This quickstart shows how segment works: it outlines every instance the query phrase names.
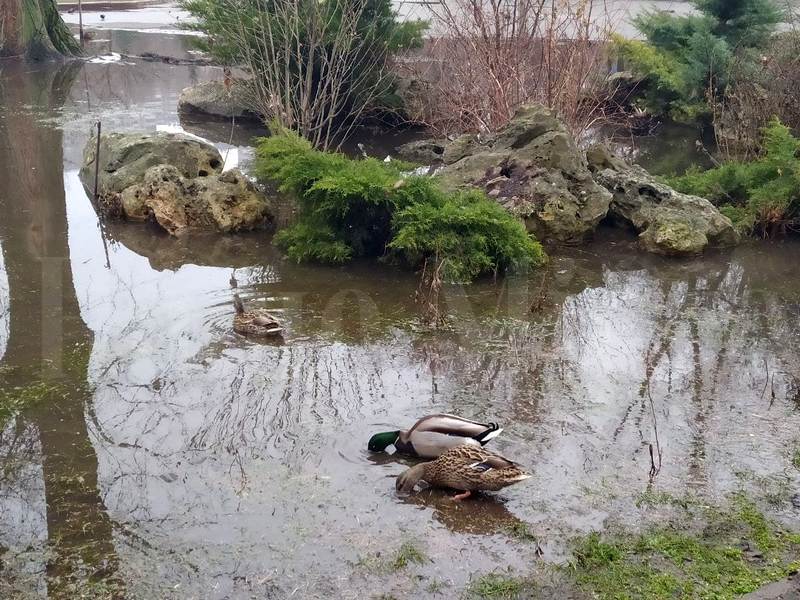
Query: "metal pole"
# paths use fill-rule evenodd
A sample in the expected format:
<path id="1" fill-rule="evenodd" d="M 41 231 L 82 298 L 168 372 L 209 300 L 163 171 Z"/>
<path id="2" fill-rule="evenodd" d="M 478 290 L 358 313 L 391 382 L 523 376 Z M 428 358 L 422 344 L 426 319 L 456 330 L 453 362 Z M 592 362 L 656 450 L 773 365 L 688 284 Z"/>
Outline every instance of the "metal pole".
<path id="1" fill-rule="evenodd" d="M 99 165 L 100 163 L 100 149 L 101 127 L 101 123 L 99 120 L 97 123 L 97 140 L 95 160 L 95 169 L 94 192 L 94 200 L 97 201 L 98 199 Z"/>
<path id="2" fill-rule="evenodd" d="M 78 0 L 79 22 L 79 36 L 81 47 L 83 47 L 84 41 L 84 35 L 82 15 L 82 0 Z"/>

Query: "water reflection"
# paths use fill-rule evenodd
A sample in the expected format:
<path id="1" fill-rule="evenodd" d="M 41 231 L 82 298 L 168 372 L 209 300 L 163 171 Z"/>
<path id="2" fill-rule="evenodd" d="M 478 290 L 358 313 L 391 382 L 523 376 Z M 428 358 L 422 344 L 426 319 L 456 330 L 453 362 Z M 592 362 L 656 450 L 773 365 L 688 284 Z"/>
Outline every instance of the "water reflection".
<path id="1" fill-rule="evenodd" d="M 171 238 L 138 224 L 108 223 L 105 242 L 76 173 L 91 122 L 100 115 L 109 129 L 144 128 L 177 121 L 175 101 L 183 84 L 214 72 L 154 64 L 138 71 L 127 98 L 112 93 L 127 65 L 87 65 L 65 94 L 55 71 L 2 74 L 22 86 L 3 86 L 2 155 L 16 177 L 0 183 L 0 237 L 9 307 L 4 317 L 9 333 L 0 373 L 5 387 L 41 377 L 68 385 L 58 402 L 27 412 L 0 432 L 0 546 L 14 582 L 28 581 L 28 592 L 59 594 L 78 578 L 119 581 L 131 597 L 191 596 L 213 598 L 253 596 L 359 598 L 384 587 L 380 574 L 363 572 L 358 557 L 393 550 L 402 538 L 416 539 L 435 561 L 401 575 L 403 595 L 427 596 L 413 576 L 436 577 L 440 568 L 458 585 L 503 563 L 526 568 L 531 553 L 504 532 L 523 523 L 568 535 L 600 526 L 611 516 L 635 526 L 642 519 L 633 499 L 649 486 L 649 445 L 659 440 L 665 461 L 653 487 L 677 493 L 690 489 L 713 497 L 754 483 L 736 475 L 747 469 L 763 481 L 799 485 L 797 475 L 786 475 L 786 450 L 800 426 L 798 410 L 800 285 L 795 276 L 797 244 L 763 244 L 684 263 L 640 255 L 625 238 L 556 253 L 549 272 L 443 291 L 453 326 L 435 333 L 420 325 L 413 302 L 414 274 L 363 262 L 341 270 L 297 265 L 283 259 L 264 235 Z M 437 410 L 503 423 L 507 430 L 494 445 L 533 470 L 534 478 L 499 494 L 452 506 L 442 493 L 428 490 L 405 500 L 394 494 L 394 479 L 405 464 L 367 456 L 364 445 L 375 424 L 404 424 Z M 288 325 L 285 346 L 258 345 L 233 333 L 230 279 L 233 268 L 247 303 L 277 311 Z M 23 551 L 51 546 L 50 559 Z M 785 503 L 782 515 L 797 520 L 800 514 Z"/>
<path id="2" fill-rule="evenodd" d="M 46 584 L 49 596 L 65 596 L 101 572 L 104 577 L 113 577 L 116 567 L 111 525 L 97 487 L 97 458 L 90 442 L 83 409 L 89 396 L 86 386 L 87 353 L 91 351 L 92 335 L 82 320 L 72 281 L 62 169 L 62 141 L 60 131 L 37 125 L 33 112 L 57 110 L 65 101 L 79 68 L 73 64 L 55 68 L 35 68 L 21 76 L 19 71 L 30 68 L 14 62 L 3 63 L 3 77 L 13 77 L 18 85 L 2 85 L 0 104 L 5 109 L 0 125 L 0 147 L 8 175 L 0 180 L 0 232 L 10 299 L 7 347 L 0 375 L 3 389 L 12 395 L 15 388 L 59 390 L 47 395 L 47 405 L 32 408 L 16 420 L 3 425 L 4 453 L 13 458 L 6 464 L 19 466 L 18 477 L 10 477 L 3 485 L 18 501 L 4 507 L 3 537 L 20 533 L 14 525 L 24 522 L 45 528 L 25 531 L 21 539 L 8 538 L 3 544 L 16 552 L 29 550 L 20 541 L 40 547 L 43 538 L 47 540 L 47 552 L 31 560 L 46 560 Z M 22 571 L 42 574 L 41 568 L 30 565 Z"/>

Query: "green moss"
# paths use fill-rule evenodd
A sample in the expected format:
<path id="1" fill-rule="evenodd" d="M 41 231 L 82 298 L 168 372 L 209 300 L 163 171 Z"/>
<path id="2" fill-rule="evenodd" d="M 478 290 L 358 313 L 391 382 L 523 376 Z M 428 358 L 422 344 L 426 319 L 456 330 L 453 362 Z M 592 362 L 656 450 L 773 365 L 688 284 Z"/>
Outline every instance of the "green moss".
<path id="1" fill-rule="evenodd" d="M 495 573 L 490 573 L 473 580 L 468 589 L 468 595 L 474 598 L 499 599 L 512 599 L 519 595 L 523 590 L 526 584 L 525 580 Z"/>
<path id="2" fill-rule="evenodd" d="M 49 398 L 56 396 L 63 391 L 59 384 L 38 381 L 25 386 L 19 386 L 6 389 L 0 389 L 0 425 L 19 412 L 37 405 Z"/>
<path id="3" fill-rule="evenodd" d="M 509 536 L 521 541 L 528 542 L 537 542 L 537 537 L 526 522 L 518 521 L 505 528 Z"/>
<path id="4" fill-rule="evenodd" d="M 411 542 L 404 542 L 395 553 L 391 562 L 391 568 L 396 571 L 401 570 L 412 564 L 422 564 L 427 561 L 426 555 Z"/>
<path id="5" fill-rule="evenodd" d="M 592 533 L 579 541 L 574 551 L 573 567 L 575 578 L 582 587 L 599 598 L 619 600 L 630 598 L 693 598 L 724 599 L 737 597 L 784 577 L 793 570 L 800 550 L 797 534 L 787 533 L 772 523 L 743 495 L 733 497 L 730 508 L 724 511 L 705 507 L 702 516 L 706 524 L 701 535 L 685 527 L 665 526 L 654 528 L 638 535 L 628 534 L 609 536 Z"/>

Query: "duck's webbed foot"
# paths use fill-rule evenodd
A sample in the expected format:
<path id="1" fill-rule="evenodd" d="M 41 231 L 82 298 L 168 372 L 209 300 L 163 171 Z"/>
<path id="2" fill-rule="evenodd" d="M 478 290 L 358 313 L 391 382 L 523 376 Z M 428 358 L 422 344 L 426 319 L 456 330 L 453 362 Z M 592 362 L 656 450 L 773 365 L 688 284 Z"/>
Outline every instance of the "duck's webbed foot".
<path id="1" fill-rule="evenodd" d="M 472 492 L 470 491 L 472 490 L 468 490 L 464 492 L 459 494 L 454 495 L 451 499 L 451 500 L 455 502 L 459 502 L 470 497 Z"/>

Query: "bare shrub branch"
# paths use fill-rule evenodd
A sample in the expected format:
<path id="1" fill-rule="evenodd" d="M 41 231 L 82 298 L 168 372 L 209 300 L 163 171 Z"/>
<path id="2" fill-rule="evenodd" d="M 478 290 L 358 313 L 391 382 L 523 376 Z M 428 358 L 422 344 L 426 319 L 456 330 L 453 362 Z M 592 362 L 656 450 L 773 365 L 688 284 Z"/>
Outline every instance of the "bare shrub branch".
<path id="1" fill-rule="evenodd" d="M 433 38 L 428 43 L 421 58 L 409 62 L 407 67 L 428 82 L 428 92 L 409 108 L 414 117 L 445 134 L 467 131 L 494 131 L 506 124 L 520 105 L 537 101 L 555 110 L 576 135 L 582 133 L 603 117 L 606 101 L 613 95 L 607 85 L 607 53 L 611 32 L 611 13 L 597 0 L 448 0 L 440 4 L 431 5 Z"/>
<path id="2" fill-rule="evenodd" d="M 340 146 L 379 97 L 389 89 L 391 79 L 387 64 L 389 53 L 386 36 L 375 31 L 381 26 L 365 27 L 372 17 L 370 0 L 223 0 L 225 17 L 222 23 L 216 22 L 216 33 L 232 51 L 238 62 L 252 76 L 249 81 L 250 103 L 267 121 L 298 132 L 320 149 Z"/>

